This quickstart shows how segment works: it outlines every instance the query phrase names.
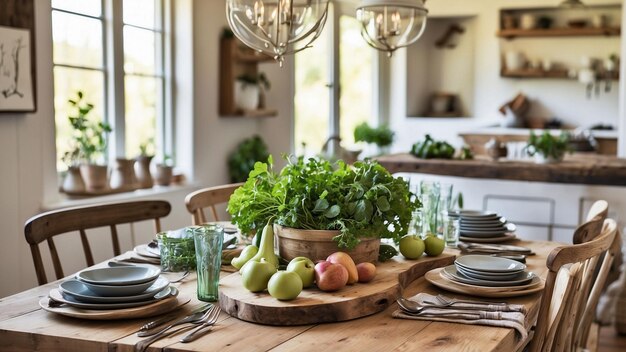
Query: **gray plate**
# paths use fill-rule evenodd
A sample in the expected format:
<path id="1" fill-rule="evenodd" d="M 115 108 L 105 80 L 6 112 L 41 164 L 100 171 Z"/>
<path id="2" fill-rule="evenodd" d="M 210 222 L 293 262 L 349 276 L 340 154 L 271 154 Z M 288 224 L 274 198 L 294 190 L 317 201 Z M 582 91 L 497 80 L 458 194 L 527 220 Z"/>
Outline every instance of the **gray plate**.
<path id="1" fill-rule="evenodd" d="M 456 266 L 458 272 L 466 277 L 475 279 L 493 281 L 509 281 L 523 278 L 523 271 L 513 273 L 509 274 L 509 273 L 504 274 L 500 273 L 483 273 L 474 271 L 463 267 L 459 265 L 460 266 Z"/>
<path id="2" fill-rule="evenodd" d="M 110 297 L 113 296 L 117 297 L 124 296 L 131 296 L 139 294 L 143 292 L 153 285 L 153 283 L 159 278 L 157 277 L 150 281 L 138 284 L 121 286 L 97 285 L 87 282 L 82 283 L 90 290 L 97 294 L 97 295 Z"/>
<path id="3" fill-rule="evenodd" d="M 503 235 L 507 231 L 501 230 L 492 231 L 486 230 L 480 230 L 476 231 L 466 230 L 461 229 L 460 231 L 460 235 L 466 237 L 476 237 L 480 238 L 499 237 Z"/>
<path id="4" fill-rule="evenodd" d="M 137 302 L 113 303 L 90 303 L 82 302 L 78 300 L 74 297 L 65 293 L 61 292 L 64 300 L 63 303 L 79 308 L 90 309 L 106 310 L 128 308 L 141 306 L 150 304 L 178 293 L 176 288 L 172 287 L 167 287 L 161 291 L 156 294 L 153 299 Z"/>
<path id="5" fill-rule="evenodd" d="M 467 255 L 456 258 L 455 262 L 456 266 L 457 264 L 475 271 L 499 273 L 511 273 L 526 269 L 526 265 L 510 259 L 494 257 L 485 255 Z"/>
<path id="6" fill-rule="evenodd" d="M 525 272 L 525 275 L 523 279 L 514 280 L 508 281 L 497 281 L 483 280 L 471 278 L 464 276 L 458 272 L 455 265 L 451 265 L 444 268 L 443 271 L 448 275 L 454 279 L 460 282 L 472 285 L 482 286 L 489 287 L 504 287 L 520 285 L 524 285 L 531 282 L 536 276 L 533 272 Z"/>
<path id="7" fill-rule="evenodd" d="M 494 212 L 490 211 L 465 210 L 450 212 L 451 215 L 456 216 L 460 216 L 461 220 L 470 219 L 476 220 L 478 219 L 482 220 L 493 219 L 499 219 L 501 216 Z"/>
<path id="8" fill-rule="evenodd" d="M 155 295 L 164 289 L 169 285 L 169 280 L 161 276 L 147 289 L 137 295 L 113 297 L 101 296 L 91 290 L 81 281 L 72 279 L 67 281 L 62 282 L 59 286 L 60 291 L 65 294 L 70 295 L 82 302 L 89 303 L 123 303 L 152 300 Z"/>
<path id="9" fill-rule="evenodd" d="M 86 270 L 79 272 L 76 276 L 76 278 L 84 282 L 99 285 L 123 286 L 139 284 L 155 280 L 160 275 L 161 271 L 160 268 L 143 266 L 128 266 L 126 267 L 110 267 Z"/>

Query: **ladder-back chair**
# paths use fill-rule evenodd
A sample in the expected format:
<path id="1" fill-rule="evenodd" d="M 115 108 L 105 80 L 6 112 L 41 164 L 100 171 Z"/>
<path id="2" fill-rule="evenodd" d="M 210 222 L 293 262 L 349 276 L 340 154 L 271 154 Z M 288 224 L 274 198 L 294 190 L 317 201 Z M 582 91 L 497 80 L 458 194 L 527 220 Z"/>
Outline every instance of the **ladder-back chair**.
<path id="1" fill-rule="evenodd" d="M 204 212 L 204 208 L 210 208 L 214 221 L 220 221 L 217 211 L 216 205 L 228 202 L 231 195 L 236 189 L 243 185 L 243 183 L 237 183 L 205 188 L 188 194 L 185 199 L 185 203 L 188 211 L 192 216 L 192 221 L 194 225 L 198 225 L 208 222 Z"/>

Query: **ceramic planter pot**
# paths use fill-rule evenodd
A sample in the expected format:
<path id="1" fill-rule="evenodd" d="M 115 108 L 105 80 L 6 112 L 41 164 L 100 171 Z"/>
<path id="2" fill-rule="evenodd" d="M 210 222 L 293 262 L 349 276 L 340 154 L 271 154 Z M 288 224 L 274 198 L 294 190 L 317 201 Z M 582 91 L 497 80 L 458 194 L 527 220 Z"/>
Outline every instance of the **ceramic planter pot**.
<path id="1" fill-rule="evenodd" d="M 256 110 L 259 105 L 259 100 L 260 92 L 259 87 L 260 86 L 240 81 L 236 81 L 235 84 L 234 98 L 236 107 L 240 109 L 247 110 Z"/>
<path id="2" fill-rule="evenodd" d="M 536 163 L 541 164 L 549 164 L 558 163 L 562 161 L 564 157 L 563 155 L 557 158 L 550 156 L 547 157 L 540 153 L 536 153 L 534 156 L 535 160 Z"/>
<path id="3" fill-rule="evenodd" d="M 156 167 L 156 171 L 155 180 L 157 185 L 163 186 L 167 186 L 171 184 L 173 173 L 173 167 L 171 166 L 166 165 L 162 164 L 157 164 Z"/>
<path id="4" fill-rule="evenodd" d="M 63 192 L 72 193 L 76 193 L 85 192 L 86 188 L 78 166 L 72 166 L 68 168 L 67 172 L 63 181 L 62 188 Z"/>
<path id="5" fill-rule="evenodd" d="M 82 164 L 80 167 L 80 172 L 87 192 L 96 192 L 105 191 L 109 189 L 108 180 L 108 167 L 104 165 L 86 164 Z"/>
<path id="6" fill-rule="evenodd" d="M 154 183 L 151 173 L 150 168 L 150 164 L 153 156 L 149 156 L 141 155 L 136 158 L 135 170 L 137 181 L 139 185 L 139 188 L 145 189 L 148 188 L 152 188 Z"/>
<path id="7" fill-rule="evenodd" d="M 337 242 L 332 239 L 339 234 L 339 231 L 325 230 L 307 230 L 284 227 L 280 225 L 274 225 L 274 229 L 278 240 L 279 255 L 287 261 L 299 256 L 303 256 L 308 258 L 315 262 L 319 260 L 324 260 L 331 254 L 338 251 L 342 251 L 347 253 L 351 256 L 355 263 L 368 262 L 376 262 L 378 258 L 380 243 L 380 238 L 361 238 L 361 242 L 352 250 L 341 249 L 337 247 Z"/>
<path id="8" fill-rule="evenodd" d="M 137 181 L 134 168 L 135 161 L 134 159 L 130 159 L 116 158 L 116 164 L 112 171 L 111 177 L 110 184 L 111 189 L 120 190 L 134 190 L 137 186 Z"/>

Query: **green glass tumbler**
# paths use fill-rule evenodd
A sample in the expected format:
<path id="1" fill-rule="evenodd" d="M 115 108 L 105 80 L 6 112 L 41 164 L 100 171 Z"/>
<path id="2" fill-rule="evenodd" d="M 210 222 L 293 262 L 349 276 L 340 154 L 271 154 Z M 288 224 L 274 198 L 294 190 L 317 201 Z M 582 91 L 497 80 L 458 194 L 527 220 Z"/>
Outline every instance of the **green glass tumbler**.
<path id="1" fill-rule="evenodd" d="M 198 227 L 194 229 L 194 238 L 196 255 L 197 275 L 197 296 L 199 300 L 212 302 L 218 300 L 218 290 L 221 262 L 221 256 L 223 241 L 223 227 L 213 224 L 209 224 Z"/>

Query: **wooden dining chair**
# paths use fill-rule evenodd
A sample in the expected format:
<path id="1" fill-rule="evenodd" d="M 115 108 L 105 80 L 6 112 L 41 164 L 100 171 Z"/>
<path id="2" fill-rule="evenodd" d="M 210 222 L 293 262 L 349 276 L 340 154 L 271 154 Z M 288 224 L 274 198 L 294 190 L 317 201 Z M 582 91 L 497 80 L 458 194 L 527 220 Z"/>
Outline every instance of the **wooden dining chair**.
<path id="1" fill-rule="evenodd" d="M 160 219 L 168 215 L 172 209 L 168 201 L 135 201 L 129 202 L 70 208 L 46 212 L 35 216 L 26 221 L 24 232 L 26 239 L 30 246 L 31 251 L 39 285 L 47 283 L 47 279 L 39 246 L 40 242 L 47 241 L 57 280 L 65 276 L 63 272 L 59 256 L 53 238 L 58 235 L 73 232 L 79 232 L 87 266 L 95 265 L 89 241 L 85 230 L 98 228 L 109 227 L 115 256 L 121 254 L 116 225 L 126 224 L 149 220 L 154 220 L 155 234 L 161 231 Z"/>
<path id="2" fill-rule="evenodd" d="M 604 200 L 599 200 L 593 203 L 586 216 L 585 223 L 590 223 L 593 225 L 582 227 L 584 226 L 579 226 L 574 233 L 573 238 L 573 243 L 576 244 L 587 242 L 600 233 L 600 231 L 608 214 L 608 203 Z"/>
<path id="3" fill-rule="evenodd" d="M 611 219 L 606 219 L 600 234 L 593 239 L 584 243 L 558 247 L 551 252 L 547 260 L 548 273 L 539 310 L 536 327 L 528 349 L 533 352 L 544 351 L 576 351 L 585 347 L 588 341 L 587 335 L 593 319 L 598 300 L 614 256 L 616 244 L 617 223 Z M 595 267 L 600 262 L 600 270 L 594 281 Z"/>
<path id="4" fill-rule="evenodd" d="M 185 203 L 188 211 L 192 216 L 192 221 L 194 225 L 198 225 L 208 222 L 204 212 L 204 208 L 210 208 L 214 221 L 220 221 L 216 207 L 216 205 L 227 203 L 231 195 L 236 189 L 243 185 L 243 183 L 235 183 L 205 188 L 195 191 L 187 195 L 185 199 Z"/>

